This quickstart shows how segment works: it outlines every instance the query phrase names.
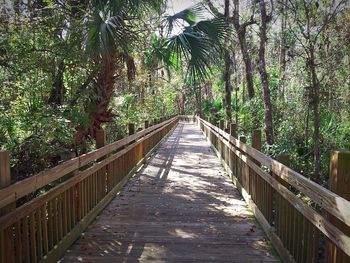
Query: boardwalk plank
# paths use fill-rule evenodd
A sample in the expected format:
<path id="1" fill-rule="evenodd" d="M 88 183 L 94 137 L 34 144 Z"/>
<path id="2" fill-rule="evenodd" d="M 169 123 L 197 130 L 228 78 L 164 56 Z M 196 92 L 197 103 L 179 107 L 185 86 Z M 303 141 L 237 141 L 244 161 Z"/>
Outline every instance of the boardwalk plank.
<path id="1" fill-rule="evenodd" d="M 279 262 L 272 253 L 269 243 L 239 193 L 229 181 L 219 161 L 197 127 L 193 124 L 180 123 L 174 132 L 160 147 L 155 155 L 141 171 L 127 184 L 118 196 L 111 202 L 97 219 L 71 248 L 62 259 L 63 262 L 247 262 Z"/>

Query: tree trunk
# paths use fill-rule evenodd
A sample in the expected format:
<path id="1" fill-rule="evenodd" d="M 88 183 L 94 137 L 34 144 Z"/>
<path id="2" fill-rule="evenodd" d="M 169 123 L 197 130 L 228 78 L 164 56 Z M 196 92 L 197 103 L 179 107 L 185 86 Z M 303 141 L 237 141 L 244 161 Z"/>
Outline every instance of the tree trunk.
<path id="1" fill-rule="evenodd" d="M 242 25 L 241 26 L 239 19 L 239 0 L 234 0 L 233 22 L 237 35 L 240 48 L 245 66 L 245 73 L 247 85 L 248 95 L 251 100 L 253 98 L 255 94 L 254 90 L 253 79 L 252 67 L 251 58 L 248 51 L 248 48 L 246 40 L 246 28 L 249 24 L 250 23 L 246 23 Z"/>
<path id="2" fill-rule="evenodd" d="M 309 106 L 308 104 L 306 119 L 305 130 L 304 134 L 305 132 L 305 146 L 307 146 L 309 141 L 310 127 L 309 129 L 310 117 L 310 113 Z"/>
<path id="3" fill-rule="evenodd" d="M 48 102 L 49 103 L 55 106 L 59 106 L 63 104 L 64 99 L 66 90 L 64 86 L 64 72 L 65 66 L 63 58 L 59 63 L 58 66 L 57 70 L 55 73 L 54 77 L 54 81 L 50 95 Z"/>
<path id="4" fill-rule="evenodd" d="M 201 109 L 202 103 L 202 93 L 201 88 L 202 87 L 198 86 L 196 87 L 195 88 L 196 104 L 196 114 L 202 118 L 203 117 L 202 114 L 202 107 Z"/>
<path id="5" fill-rule="evenodd" d="M 181 91 L 179 102 L 180 100 L 180 106 L 179 104 L 180 108 L 180 114 L 183 115 L 185 114 L 185 107 L 186 97 L 184 93 L 182 92 Z"/>
<path id="6" fill-rule="evenodd" d="M 235 120 L 236 128 L 238 125 L 238 92 L 239 88 L 238 83 L 238 71 L 237 64 L 236 55 L 237 54 L 233 53 L 232 60 L 233 64 L 234 78 L 235 101 Z"/>
<path id="7" fill-rule="evenodd" d="M 313 45 L 310 45 L 309 48 L 309 53 L 310 51 L 308 64 L 310 71 L 311 75 L 312 87 L 312 106 L 314 121 L 314 131 L 313 135 L 314 147 L 313 151 L 314 153 L 314 164 L 313 179 L 318 183 L 320 179 L 320 161 L 321 157 L 320 150 L 320 130 L 319 132 L 320 122 L 319 108 L 320 98 L 320 83 L 317 76 L 316 69 L 314 52 L 315 52 Z"/>
<path id="8" fill-rule="evenodd" d="M 242 87 L 243 87 L 241 94 L 242 92 L 242 103 L 244 104 L 246 102 L 245 93 L 245 88 L 244 90 L 246 79 L 243 75 L 242 73 L 241 77 L 242 75 L 242 81 L 241 79 L 242 83 Z"/>
<path id="9" fill-rule="evenodd" d="M 249 99 L 253 98 L 255 94 L 253 82 L 253 78 L 252 67 L 251 59 L 249 54 L 247 45 L 246 40 L 246 30 L 245 28 L 241 28 L 238 32 L 238 38 L 241 51 L 245 67 L 245 72 L 247 87 L 248 95 Z"/>
<path id="10" fill-rule="evenodd" d="M 246 28 L 250 25 L 255 24 L 255 21 L 252 19 L 242 24 L 240 23 L 239 4 L 239 0 L 233 0 L 234 7 L 233 12 L 233 20 L 228 21 L 233 24 L 238 38 L 239 45 L 242 55 L 243 60 L 245 65 L 245 76 L 246 80 L 249 99 L 251 99 L 255 96 L 253 81 L 253 73 L 252 66 L 251 57 L 248 50 L 248 46 L 246 40 Z M 210 0 L 205 1 L 208 5 L 210 10 L 216 15 L 220 17 L 222 14 L 218 12 L 218 11 Z M 225 12 L 224 17 L 229 17 L 228 7 L 230 1 L 225 0 Z"/>
<path id="11" fill-rule="evenodd" d="M 269 83 L 266 68 L 265 55 L 266 35 L 268 19 L 266 12 L 266 6 L 264 0 L 259 0 L 260 12 L 260 35 L 259 58 L 259 70 L 263 92 L 263 96 L 265 112 L 265 130 L 267 143 L 270 145 L 274 145 L 273 121 L 272 105 L 270 97 Z"/>
<path id="12" fill-rule="evenodd" d="M 287 15 L 285 5 L 286 0 L 284 0 L 281 6 L 281 24 L 280 43 L 280 55 L 279 59 L 280 69 L 280 89 L 282 99 L 284 100 L 284 82 L 285 78 L 286 62 L 286 49 L 287 51 L 286 43 L 285 34 L 287 19 Z"/>
<path id="13" fill-rule="evenodd" d="M 225 84 L 225 104 L 227 123 L 229 129 L 230 126 L 232 121 L 231 100 L 231 80 L 230 82 L 231 74 L 231 64 L 230 53 L 228 49 L 228 44 L 229 40 L 227 36 L 226 41 L 226 46 L 224 54 L 225 68 L 224 76 Z M 225 0 L 224 2 L 225 8 L 224 14 L 226 23 L 226 26 L 229 26 L 228 22 L 229 14 L 229 6 L 230 2 L 229 0 Z"/>
<path id="14" fill-rule="evenodd" d="M 115 86 L 116 78 L 115 76 L 116 72 L 116 60 L 117 55 L 111 52 L 106 52 L 102 59 L 102 63 L 100 71 L 96 81 L 96 85 L 95 89 L 98 100 L 94 101 L 93 105 L 89 105 L 90 110 L 89 115 L 89 126 L 90 127 L 86 128 L 82 126 L 78 127 L 78 130 L 76 136 L 76 140 L 78 144 L 82 144 L 88 138 L 96 138 L 96 131 L 101 129 L 101 124 L 111 121 L 115 115 L 109 107 L 109 104 L 113 95 Z"/>

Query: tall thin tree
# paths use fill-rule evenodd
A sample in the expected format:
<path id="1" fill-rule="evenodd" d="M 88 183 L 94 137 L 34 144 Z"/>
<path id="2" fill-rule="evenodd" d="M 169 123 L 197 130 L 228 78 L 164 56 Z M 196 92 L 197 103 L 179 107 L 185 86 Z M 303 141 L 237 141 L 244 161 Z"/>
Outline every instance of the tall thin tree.
<path id="1" fill-rule="evenodd" d="M 232 121 L 231 100 L 231 67 L 232 63 L 230 55 L 229 44 L 229 35 L 226 36 L 225 45 L 224 58 L 225 68 L 224 72 L 225 88 L 225 104 L 226 114 L 227 124 L 227 128 L 229 128 Z M 229 21 L 230 1 L 228 0 L 224 0 L 224 12 L 226 27 L 229 28 Z"/>
<path id="2" fill-rule="evenodd" d="M 261 83 L 263 91 L 263 96 L 265 116 L 265 126 L 266 140 L 269 145 L 274 145 L 273 116 L 273 112 L 270 93 L 269 82 L 266 66 L 265 53 L 267 37 L 267 25 L 271 20 L 272 15 L 268 16 L 267 13 L 265 0 L 259 0 L 260 16 L 260 24 L 259 29 L 260 27 L 259 35 L 260 39 L 259 48 L 259 53 L 258 55 L 259 59 L 259 63 L 258 67 L 261 80 Z"/>

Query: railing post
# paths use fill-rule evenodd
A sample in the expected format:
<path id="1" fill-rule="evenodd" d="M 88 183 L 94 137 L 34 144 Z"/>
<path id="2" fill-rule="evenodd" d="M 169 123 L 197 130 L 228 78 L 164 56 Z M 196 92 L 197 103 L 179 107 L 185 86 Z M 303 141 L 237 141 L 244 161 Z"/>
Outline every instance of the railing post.
<path id="1" fill-rule="evenodd" d="M 222 141 L 222 137 L 219 133 L 218 140 L 218 151 L 220 154 L 222 160 L 224 160 L 225 159 L 224 154 L 224 145 Z M 219 122 L 219 126 L 218 126 L 220 130 L 224 130 L 224 120 L 220 120 Z"/>
<path id="2" fill-rule="evenodd" d="M 236 168 L 237 166 L 237 160 L 235 152 L 233 152 L 230 148 L 229 151 L 229 166 L 232 173 L 231 180 L 233 179 L 233 176 L 237 176 Z M 236 128 L 235 124 L 231 123 L 230 126 L 230 130 L 229 132 L 232 137 L 236 138 Z M 235 150 L 235 147 L 234 148 Z"/>
<path id="3" fill-rule="evenodd" d="M 229 121 L 225 121 L 224 129 L 226 133 L 230 133 L 230 126 L 228 122 Z"/>
<path id="4" fill-rule="evenodd" d="M 97 193 L 98 198 L 102 198 L 103 192 L 105 188 L 104 185 L 105 181 L 106 183 L 106 178 L 105 176 L 106 172 L 106 168 L 104 167 L 100 169 L 100 170 L 97 174 L 97 181 L 95 186 L 95 190 Z M 96 131 L 96 148 L 98 149 L 104 147 L 106 144 L 106 134 L 105 132 L 102 128 Z M 79 187 L 77 193 L 77 197 L 79 201 L 80 205 L 83 199 L 82 192 L 81 193 L 82 189 L 83 188 Z M 81 212 L 82 206 L 80 206 L 78 212 L 79 217 L 81 216 Z M 98 159 L 96 160 L 99 162 L 105 159 L 105 156 Z M 79 170 L 77 170 L 72 174 L 77 174 Z"/>
<path id="5" fill-rule="evenodd" d="M 237 138 L 237 130 L 236 132 L 237 128 L 235 123 L 231 123 L 230 126 L 230 135 L 234 137 L 235 138 Z"/>
<path id="6" fill-rule="evenodd" d="M 253 200 L 253 201 L 257 203 L 259 208 L 269 223 L 272 224 L 272 215 L 273 207 L 272 209 L 273 204 L 272 187 L 264 180 L 251 169 L 249 169 L 249 192 Z M 262 134 L 261 130 L 257 129 L 252 131 L 252 147 L 261 152 L 262 146 Z M 260 167 L 260 163 L 256 160 L 254 158 L 250 158 L 254 163 Z"/>
<path id="7" fill-rule="evenodd" d="M 261 130 L 254 130 L 252 134 L 252 147 L 259 151 L 261 151 L 262 141 L 262 137 Z"/>
<path id="8" fill-rule="evenodd" d="M 105 132 L 102 128 L 97 130 L 96 131 L 96 147 L 97 149 L 102 147 L 106 145 L 106 136 Z"/>
<path id="9" fill-rule="evenodd" d="M 206 134 L 210 142 L 213 143 L 213 139 L 212 134 L 210 131 L 210 129 L 209 129 L 205 126 L 203 126 L 203 130 L 204 134 Z M 208 121 L 211 125 L 212 120 L 209 116 L 208 119 Z"/>
<path id="10" fill-rule="evenodd" d="M 219 128 L 222 130 L 224 130 L 224 120 L 220 120 L 219 124 Z"/>
<path id="11" fill-rule="evenodd" d="M 1 152 L 0 153 L 0 189 L 8 186 L 11 184 L 10 165 L 10 161 L 9 152 L 7 151 L 3 151 Z M 0 210 L 0 215 L 4 215 L 13 210 L 13 205 L 10 205 L 10 207 L 6 207 Z"/>
<path id="12" fill-rule="evenodd" d="M 330 166 L 329 181 L 329 187 L 331 191 L 337 194 L 345 199 L 350 201 L 350 151 L 333 151 L 331 154 Z M 334 245 L 331 241 L 327 240 L 326 245 L 326 262 L 336 263 L 341 262 L 350 262 L 350 257 L 348 256 Z M 347 235 L 350 235 L 350 228 L 343 223 L 332 215 L 328 214 L 327 218 L 330 222 Z"/>
<path id="13" fill-rule="evenodd" d="M 14 242 L 12 230 L 12 227 L 11 227 L 4 230 L 0 235 L 3 235 L 2 237 L 0 236 L 0 251 L 4 252 L 0 259 L 1 262 L 6 262 L 13 263 L 15 258 L 14 246 Z M 0 189 L 8 186 L 11 184 L 10 165 L 10 157 L 8 151 L 0 152 Z M 6 206 L 0 210 L 0 216 L 7 214 L 16 209 L 16 204 L 15 202 Z"/>
<path id="14" fill-rule="evenodd" d="M 238 140 L 244 143 L 246 143 L 246 137 L 244 135 L 240 135 L 238 139 L 240 139 Z"/>
<path id="15" fill-rule="evenodd" d="M 135 124 L 133 123 L 129 123 L 128 126 L 129 136 L 135 134 Z"/>
<path id="16" fill-rule="evenodd" d="M 256 202 L 257 196 L 257 189 L 262 186 L 261 185 L 259 182 L 260 182 L 260 178 L 253 169 L 249 169 L 250 179 L 250 194 L 254 202 Z M 252 147 L 259 151 L 261 151 L 262 141 L 262 135 L 261 130 L 253 130 L 252 135 Z M 260 163 L 255 160 L 256 159 L 250 158 L 253 162 L 259 166 L 260 166 Z"/>
<path id="17" fill-rule="evenodd" d="M 144 123 L 145 130 L 146 129 L 149 127 L 149 121 L 147 119 Z"/>
<path id="18" fill-rule="evenodd" d="M 284 164 L 284 165 L 289 167 L 290 165 L 290 155 L 286 154 L 280 154 L 276 156 L 276 160 L 281 163 Z"/>
<path id="19" fill-rule="evenodd" d="M 237 163 L 237 175 L 236 175 L 239 182 L 242 186 L 243 187 L 245 187 L 245 184 L 244 186 L 242 179 L 243 181 L 243 160 L 242 162 L 240 158 L 237 158 L 238 162 Z M 241 134 L 238 138 L 238 140 L 244 143 L 246 143 L 246 137 L 242 135 Z"/>

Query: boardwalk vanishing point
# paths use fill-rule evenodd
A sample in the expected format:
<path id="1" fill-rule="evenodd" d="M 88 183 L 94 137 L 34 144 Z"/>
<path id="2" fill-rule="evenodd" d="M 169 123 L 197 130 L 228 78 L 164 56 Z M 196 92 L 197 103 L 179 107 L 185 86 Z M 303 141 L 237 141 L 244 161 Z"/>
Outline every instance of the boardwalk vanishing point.
<path id="1" fill-rule="evenodd" d="M 232 262 L 279 262 L 268 240 L 238 191 L 227 176 L 219 160 L 196 124 L 180 122 L 172 134 L 164 141 L 142 169 L 136 174 L 66 253 L 60 262 Z"/>

